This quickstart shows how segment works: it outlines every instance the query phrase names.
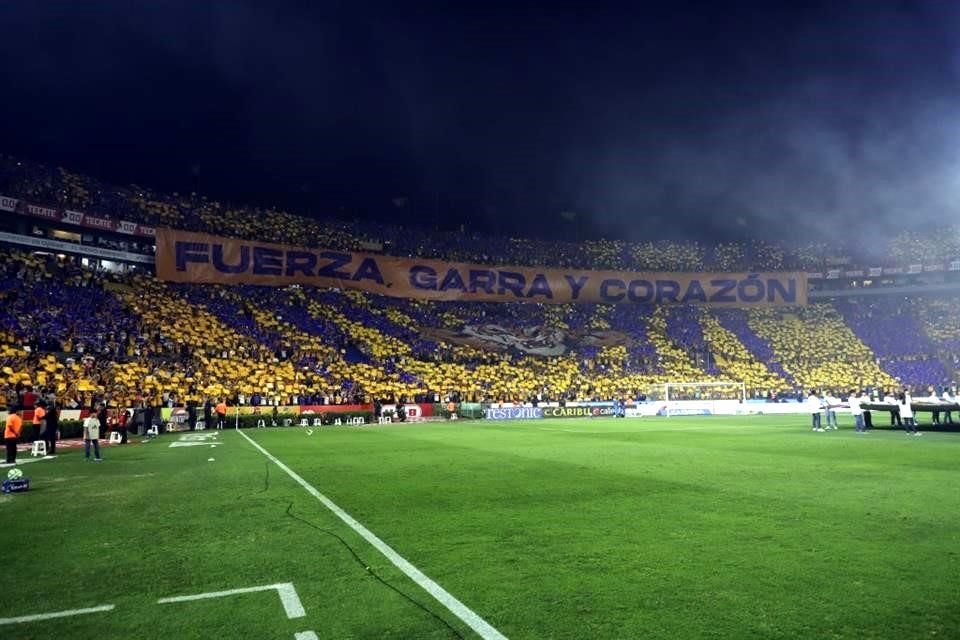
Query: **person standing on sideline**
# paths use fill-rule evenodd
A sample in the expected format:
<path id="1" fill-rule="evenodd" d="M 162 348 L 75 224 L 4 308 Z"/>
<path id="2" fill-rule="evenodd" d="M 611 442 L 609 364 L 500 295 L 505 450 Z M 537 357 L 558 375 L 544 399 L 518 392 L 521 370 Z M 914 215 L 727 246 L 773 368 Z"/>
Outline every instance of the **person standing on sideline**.
<path id="1" fill-rule="evenodd" d="M 154 416 L 154 405 L 150 401 L 146 401 L 144 404 L 143 416 L 144 434 L 147 434 L 153 426 Z"/>
<path id="2" fill-rule="evenodd" d="M 832 391 L 824 394 L 824 406 L 826 413 L 827 429 L 832 429 L 836 430 L 838 426 L 836 411 L 836 407 L 841 403 L 840 399 L 834 396 Z"/>
<path id="3" fill-rule="evenodd" d="M 909 388 L 904 388 L 902 395 L 904 399 L 906 404 L 910 407 L 909 413 L 912 421 L 912 426 L 914 427 L 914 431 L 916 431 L 916 418 L 913 411 L 912 406 L 912 394 Z"/>
<path id="4" fill-rule="evenodd" d="M 815 390 L 811 390 L 810 394 L 806 400 L 806 404 L 811 415 L 812 423 L 812 430 L 820 432 L 825 431 L 821 426 L 821 417 L 822 403 Z"/>
<path id="5" fill-rule="evenodd" d="M 46 441 L 47 421 L 47 412 L 45 406 L 45 401 L 41 400 L 37 402 L 37 403 L 33 413 L 33 419 L 32 421 L 35 428 L 35 432 L 44 440 L 45 446 L 46 454 L 50 456 L 50 448 Z"/>
<path id="6" fill-rule="evenodd" d="M 940 399 L 935 387 L 929 387 L 929 396 L 926 400 L 935 405 L 939 405 Z M 932 414 L 931 421 L 932 425 L 940 425 L 940 410 L 938 406 L 932 410 Z"/>
<path id="7" fill-rule="evenodd" d="M 859 404 L 861 408 L 864 424 L 864 431 L 866 432 L 873 428 L 872 421 L 872 412 L 868 409 L 864 408 L 864 406 L 873 402 L 871 398 L 865 390 L 859 398 Z"/>
<path id="8" fill-rule="evenodd" d="M 217 429 L 220 430 L 225 429 L 226 423 L 227 406 L 224 399 L 220 399 L 215 408 L 215 412 L 217 417 Z"/>
<path id="9" fill-rule="evenodd" d="M 888 393 L 883 400 L 884 404 L 894 405 L 891 412 L 890 423 L 890 427 L 899 426 L 903 426 L 900 410 L 900 406 L 896 397 L 893 396 L 892 393 Z"/>
<path id="10" fill-rule="evenodd" d="M 128 431 L 132 430 L 135 434 L 139 434 L 145 431 L 143 424 L 144 415 L 142 402 L 139 402 L 137 406 L 131 409 L 131 415 L 127 423 Z"/>
<path id="11" fill-rule="evenodd" d="M 108 417 L 107 404 L 105 401 L 100 403 L 96 416 L 99 428 L 99 433 L 107 434 L 108 428 Z"/>
<path id="12" fill-rule="evenodd" d="M 855 429 L 857 433 L 864 433 L 866 432 L 864 424 L 863 413 L 860 404 L 860 399 L 857 395 L 857 390 L 852 390 L 848 399 L 849 409 L 855 421 Z"/>
<path id="13" fill-rule="evenodd" d="M 121 438 L 120 444 L 127 444 L 128 433 L 128 429 L 130 418 L 130 412 L 125 409 L 121 409 L 117 419 L 117 425 Z"/>
<path id="14" fill-rule="evenodd" d="M 85 455 L 85 460 L 89 462 L 91 445 L 94 450 L 94 460 L 98 462 L 102 461 L 99 445 L 100 425 L 100 421 L 96 415 L 91 414 L 84 420 L 83 427 L 83 431 Z"/>
<path id="15" fill-rule="evenodd" d="M 212 410 L 212 403 L 211 398 L 207 397 L 204 402 L 203 409 L 205 428 L 209 429 L 213 429 Z"/>
<path id="16" fill-rule="evenodd" d="M 899 411 L 905 431 L 910 435 L 921 435 L 917 430 L 915 421 L 913 416 L 913 412 L 911 404 L 911 396 L 908 394 L 901 394 L 900 399 Z"/>
<path id="17" fill-rule="evenodd" d="M 949 405 L 953 405 L 956 401 L 951 395 L 949 387 L 945 387 L 941 396 L 941 401 Z M 944 409 L 944 424 L 953 424 L 952 414 L 952 410 L 949 406 Z"/>
<path id="18" fill-rule="evenodd" d="M 8 416 L 6 422 L 4 433 L 4 440 L 6 451 L 6 464 L 11 465 L 16 465 L 17 444 L 22 431 L 22 418 L 18 413 L 19 407 L 12 405 L 8 408 Z"/>
<path id="19" fill-rule="evenodd" d="M 59 427 L 59 418 L 57 405 L 55 400 L 50 400 L 46 412 L 46 429 L 42 436 L 46 444 L 47 454 L 51 456 L 56 454 L 56 445 Z"/>

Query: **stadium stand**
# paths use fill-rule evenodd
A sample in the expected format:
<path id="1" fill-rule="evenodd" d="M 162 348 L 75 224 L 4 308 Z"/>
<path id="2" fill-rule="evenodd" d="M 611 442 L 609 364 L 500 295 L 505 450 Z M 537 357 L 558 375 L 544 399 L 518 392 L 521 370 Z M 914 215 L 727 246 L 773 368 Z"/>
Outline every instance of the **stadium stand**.
<path id="1" fill-rule="evenodd" d="M 960 362 L 960 309 L 960 301 L 956 298 L 941 298 L 913 297 L 911 307 L 916 313 L 924 333 L 941 353 L 945 353 L 954 366 Z"/>
<path id="2" fill-rule="evenodd" d="M 705 309 L 699 309 L 699 319 L 705 338 L 709 343 L 711 352 L 724 379 L 744 382 L 754 395 L 765 392 L 782 392 L 791 387 L 784 372 L 780 368 L 781 374 L 768 364 L 764 364 L 768 360 L 759 358 L 751 352 L 738 334 L 724 327 L 715 313 Z M 760 342 L 757 336 L 752 336 L 756 342 Z"/>
<path id="3" fill-rule="evenodd" d="M 891 374 L 895 379 L 907 381 L 912 385 L 927 386 L 941 386 L 948 382 L 946 371 L 936 355 L 937 349 L 921 329 L 913 312 L 911 303 L 908 309 L 902 297 L 888 297 L 881 300 L 853 302 L 849 300 L 837 300 L 835 305 L 845 322 L 874 353 L 883 369 Z"/>
<path id="4" fill-rule="evenodd" d="M 844 322 L 835 309 L 827 304 L 815 304 L 785 311 L 777 309 L 751 310 L 748 322 L 757 335 L 768 342 L 781 365 L 801 387 L 809 389 L 831 389 L 837 392 L 873 386 L 885 389 L 899 388 L 900 384 L 891 375 L 880 368 L 875 357 Z"/>
<path id="5" fill-rule="evenodd" d="M 751 397 L 798 396 L 802 390 L 946 386 L 954 384 L 960 357 L 960 328 L 955 297 L 886 295 L 857 301 L 840 298 L 791 309 L 744 310 L 587 304 L 574 305 L 432 302 L 386 298 L 353 290 L 172 285 L 159 282 L 144 268 L 105 269 L 94 260 L 6 247 L 0 248 L 0 293 L 7 302 L 0 311 L 0 361 L 5 394 L 15 396 L 30 384 L 60 395 L 65 406 L 87 406 L 104 397 L 117 404 L 202 402 L 205 398 L 263 398 L 267 403 L 312 404 L 454 398 L 467 401 L 514 402 L 635 397 L 659 382 L 742 380 Z M 480 236 L 465 231 L 404 231 L 399 227 L 312 220 L 286 212 L 221 204 L 193 194 L 160 194 L 139 186 L 113 187 L 62 169 L 52 169 L 0 155 L 0 193 L 46 206 L 95 210 L 101 215 L 147 225 L 168 226 L 338 249 L 363 249 L 399 255 L 461 259 L 469 262 L 644 270 L 698 270 L 822 269 L 845 249 L 819 244 L 788 248 L 757 241 L 709 246 L 692 242 L 636 242 L 596 240 L 581 243 Z M 883 251 L 907 259 L 918 255 L 923 238 L 905 235 Z M 92 237 L 94 244 L 148 252 L 149 244 L 104 234 Z M 955 234 L 934 239 L 934 255 L 952 261 L 960 252 Z M 46 233 L 27 225 L 26 233 Z"/>

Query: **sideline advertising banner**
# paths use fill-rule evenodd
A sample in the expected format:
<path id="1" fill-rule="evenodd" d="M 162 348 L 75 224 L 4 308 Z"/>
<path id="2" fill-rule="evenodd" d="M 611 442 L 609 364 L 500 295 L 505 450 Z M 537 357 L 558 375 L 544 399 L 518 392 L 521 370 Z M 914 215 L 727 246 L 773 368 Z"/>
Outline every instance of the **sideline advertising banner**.
<path id="1" fill-rule="evenodd" d="M 407 403 L 400 406 L 407 420 L 414 421 L 434 416 L 434 405 L 430 403 Z M 386 404 L 381 406 L 381 416 L 389 412 L 396 416 L 398 409 L 397 404 Z"/>
<path id="2" fill-rule="evenodd" d="M 598 403 L 591 406 L 575 406 L 553 407 L 547 407 L 543 409 L 543 416 L 546 418 L 563 418 L 586 417 L 612 417 L 614 414 L 614 408 L 612 403 Z"/>
<path id="3" fill-rule="evenodd" d="M 357 412 L 373 413 L 373 404 L 359 404 L 357 405 L 299 405 L 299 415 L 324 414 L 333 414 Z M 267 408 L 272 412 L 272 407 Z M 294 411 L 296 413 L 296 407 Z"/>
<path id="4" fill-rule="evenodd" d="M 486 420 L 506 420 L 529 419 L 540 419 L 544 417 L 544 410 L 538 407 L 507 407 L 499 408 L 489 407 L 485 413 Z"/>
<path id="5" fill-rule="evenodd" d="M 356 404 L 352 405 L 277 405 L 276 408 L 279 415 L 298 415 L 311 416 L 315 414 L 364 413 L 373 413 L 373 404 Z M 261 415 L 269 416 L 273 413 L 274 405 L 242 405 L 238 407 L 231 405 L 228 409 L 228 415 L 232 417 L 235 413 L 244 416 Z M 198 407 L 197 412 L 202 415 L 203 411 L 202 407 Z"/>
<path id="6" fill-rule="evenodd" d="M 468 264 L 424 259 L 391 257 L 369 253 L 315 249 L 163 229 L 156 230 L 156 267 L 158 279 L 174 282 L 284 286 L 295 284 L 359 289 L 383 295 L 412 299 L 554 303 L 688 303 L 727 307 L 751 307 L 807 304 L 807 274 L 800 272 L 766 273 L 692 273 L 599 271 Z"/>

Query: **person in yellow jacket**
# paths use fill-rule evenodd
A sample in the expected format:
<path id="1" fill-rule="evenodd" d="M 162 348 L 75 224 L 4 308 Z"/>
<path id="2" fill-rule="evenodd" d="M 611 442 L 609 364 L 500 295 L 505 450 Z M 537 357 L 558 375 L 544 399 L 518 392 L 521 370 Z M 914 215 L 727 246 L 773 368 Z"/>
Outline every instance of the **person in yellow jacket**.
<path id="1" fill-rule="evenodd" d="M 22 431 L 22 419 L 18 412 L 18 407 L 12 405 L 8 410 L 8 416 L 6 422 L 4 433 L 4 441 L 6 449 L 6 464 L 16 464 L 17 444 Z"/>

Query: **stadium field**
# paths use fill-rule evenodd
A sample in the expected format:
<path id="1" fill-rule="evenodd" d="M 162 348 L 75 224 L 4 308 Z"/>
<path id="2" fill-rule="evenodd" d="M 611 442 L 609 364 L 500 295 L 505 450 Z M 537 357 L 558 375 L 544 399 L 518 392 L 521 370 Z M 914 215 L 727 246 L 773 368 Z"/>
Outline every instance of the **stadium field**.
<path id="1" fill-rule="evenodd" d="M 79 450 L 21 466 L 33 490 L 0 498 L 4 561 L 0 630 L 1 638 L 277 638 L 657 638 L 947 638 L 960 636 L 960 433 L 930 433 L 915 438 L 898 431 L 812 433 L 802 416 L 731 418 L 583 419 L 283 429 L 167 434 L 147 443 L 105 449 L 103 463 L 85 462 Z M 402 571 L 357 531 L 361 525 L 409 563 Z M 358 522 L 351 528 L 317 497 L 327 498 Z M 425 579 L 433 593 L 457 599 L 449 608 L 423 588 Z"/>

